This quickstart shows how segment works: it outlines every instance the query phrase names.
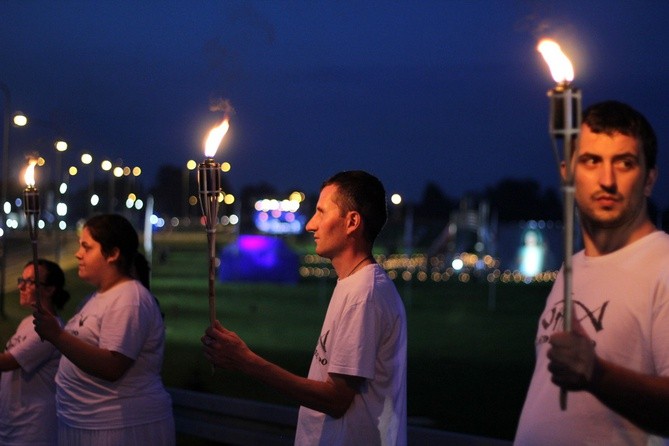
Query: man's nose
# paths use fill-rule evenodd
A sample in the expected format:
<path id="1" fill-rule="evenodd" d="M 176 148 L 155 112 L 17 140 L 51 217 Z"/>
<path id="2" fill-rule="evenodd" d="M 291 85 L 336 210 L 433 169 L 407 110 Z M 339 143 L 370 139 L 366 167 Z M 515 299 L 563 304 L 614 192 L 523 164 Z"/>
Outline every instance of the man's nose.
<path id="1" fill-rule="evenodd" d="M 600 185 L 605 189 L 611 191 L 616 189 L 616 178 L 615 171 L 612 165 L 607 163 L 603 163 L 599 173 L 599 177 Z"/>
<path id="2" fill-rule="evenodd" d="M 307 223 L 305 227 L 306 231 L 309 232 L 314 232 L 316 228 L 314 222 L 314 218 L 312 217 Z"/>

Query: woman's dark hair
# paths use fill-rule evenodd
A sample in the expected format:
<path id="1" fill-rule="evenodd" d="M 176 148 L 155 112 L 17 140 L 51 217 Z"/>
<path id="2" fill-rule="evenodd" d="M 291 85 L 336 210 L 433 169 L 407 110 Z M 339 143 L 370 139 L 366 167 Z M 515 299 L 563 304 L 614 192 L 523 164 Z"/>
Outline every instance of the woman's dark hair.
<path id="1" fill-rule="evenodd" d="M 54 305 L 58 310 L 63 309 L 66 302 L 70 299 L 70 295 L 68 291 L 64 289 L 65 285 L 65 276 L 63 271 L 57 263 L 49 260 L 40 258 L 37 261 L 38 266 L 42 266 L 46 271 L 46 277 L 40 277 L 41 284 L 45 286 L 53 286 L 55 289 L 52 299 Z M 28 266 L 34 265 L 34 261 L 28 261 L 24 268 Z"/>
<path id="2" fill-rule="evenodd" d="M 135 255 L 131 272 L 131 277 L 132 277 L 140 281 L 146 288 L 150 290 L 150 266 L 147 260 L 143 254 L 137 252 Z"/>
<path id="3" fill-rule="evenodd" d="M 123 216 L 116 214 L 103 214 L 92 217 L 85 223 L 84 227 L 88 229 L 93 239 L 101 245 L 101 250 L 103 255 L 107 256 L 111 255 L 114 248 L 119 250 L 117 266 L 122 273 L 138 280 L 149 290 L 149 267 L 148 262 L 144 256 L 138 252 L 139 244 L 139 239 L 138 234 L 130 222 Z"/>

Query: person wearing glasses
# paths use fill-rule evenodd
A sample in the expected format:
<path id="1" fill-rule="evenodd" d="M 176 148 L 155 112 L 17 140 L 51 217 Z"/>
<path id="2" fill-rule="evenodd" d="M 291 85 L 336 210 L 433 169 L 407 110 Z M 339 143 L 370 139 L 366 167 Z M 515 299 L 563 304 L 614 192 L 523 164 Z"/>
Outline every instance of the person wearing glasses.
<path id="1" fill-rule="evenodd" d="M 57 445 L 57 423 L 55 397 L 55 377 L 61 354 L 51 343 L 41 341 L 33 326 L 33 318 L 32 313 L 20 322 L 16 331 L 8 341 L 4 352 L 0 354 L 0 444 L 6 446 L 29 445 Z M 38 259 L 40 306 L 56 316 L 71 296 L 65 289 L 65 276 L 59 265 L 49 260 Z M 18 282 L 20 306 L 33 311 L 37 301 L 37 285 L 35 281 L 34 261 L 30 261 L 25 266 Z M 64 323 L 58 318 L 59 324 Z"/>

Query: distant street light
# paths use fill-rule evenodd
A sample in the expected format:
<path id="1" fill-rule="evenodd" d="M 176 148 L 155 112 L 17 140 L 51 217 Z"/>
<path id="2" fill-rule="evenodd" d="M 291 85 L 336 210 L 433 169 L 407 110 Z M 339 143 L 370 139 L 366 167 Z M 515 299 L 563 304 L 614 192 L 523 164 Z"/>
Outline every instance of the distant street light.
<path id="1" fill-rule="evenodd" d="M 88 153 L 83 153 L 81 156 L 81 162 L 85 165 L 89 166 L 90 173 L 89 174 L 88 200 L 89 204 L 89 215 L 90 217 L 93 213 L 94 206 L 97 204 L 94 197 L 94 170 L 92 166 L 90 166 L 93 160 L 92 154 Z"/>
<path id="2" fill-rule="evenodd" d="M 87 152 L 81 154 L 81 160 L 82 164 L 89 166 L 88 193 L 89 216 L 93 214 L 93 210 L 100 200 L 100 199 L 95 193 L 95 170 L 91 164 L 93 163 L 93 157 L 94 156 Z"/>
<path id="3" fill-rule="evenodd" d="M 120 166 L 115 166 L 112 171 L 112 176 L 110 176 L 110 191 L 109 204 L 108 202 L 109 208 L 109 213 L 113 213 L 115 208 L 115 178 L 121 178 L 124 174 L 124 168 Z"/>
<path id="4" fill-rule="evenodd" d="M 21 112 L 15 112 L 14 115 L 12 119 L 14 125 L 18 127 L 22 127 L 27 125 L 28 123 L 28 118 Z"/>
<path id="5" fill-rule="evenodd" d="M 137 210 L 137 206 L 141 206 L 143 205 L 142 201 L 138 199 L 136 187 L 136 179 L 141 175 L 142 171 L 140 167 L 136 166 L 131 168 L 128 166 L 123 169 L 123 174 L 128 177 L 127 188 L 127 193 L 126 206 L 129 210 L 132 208 L 127 206 L 128 201 L 132 202 L 133 207 Z"/>
<path id="6" fill-rule="evenodd" d="M 106 159 L 101 162 L 100 166 L 103 171 L 109 172 L 108 189 L 109 202 L 108 203 L 108 212 L 113 214 L 113 202 L 114 188 L 112 172 L 113 165 L 111 161 Z"/>
<path id="7" fill-rule="evenodd" d="M 63 184 L 62 159 L 63 152 L 67 150 L 68 146 L 65 141 L 60 140 L 55 143 L 55 147 L 57 151 L 56 165 L 57 179 L 55 183 L 57 185 L 58 193 L 58 198 L 56 206 L 57 224 L 55 246 L 55 262 L 60 263 L 61 247 L 61 243 L 62 231 L 65 229 L 62 224 L 63 218 L 66 213 L 66 209 L 63 214 L 63 195 L 64 191 L 62 186 Z"/>
<path id="8" fill-rule="evenodd" d="M 185 223 L 189 220 L 190 214 L 189 209 L 191 204 L 190 195 L 190 180 L 191 176 L 190 172 L 197 168 L 197 162 L 191 159 L 186 164 L 186 168 L 183 172 L 183 182 L 182 186 L 183 200 L 183 210 L 182 214 Z"/>
<path id="9" fill-rule="evenodd" d="M 413 213 L 413 206 L 407 202 L 404 206 L 403 242 L 403 248 L 405 256 L 411 256 L 413 248 L 413 222 L 414 218 Z M 400 194 L 392 194 L 390 199 L 393 204 L 399 207 L 401 205 L 403 200 Z"/>

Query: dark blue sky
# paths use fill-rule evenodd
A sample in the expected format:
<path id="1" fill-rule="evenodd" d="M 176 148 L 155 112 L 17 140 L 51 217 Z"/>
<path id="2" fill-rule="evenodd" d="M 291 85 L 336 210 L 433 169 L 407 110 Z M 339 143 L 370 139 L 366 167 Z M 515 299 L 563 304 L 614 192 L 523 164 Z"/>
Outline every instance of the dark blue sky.
<path id="1" fill-rule="evenodd" d="M 546 92 L 553 84 L 547 68 L 535 48 L 540 37 L 554 37 L 574 62 L 577 86 L 583 90 L 584 104 L 610 98 L 626 101 L 640 109 L 655 126 L 660 142 L 660 180 L 653 198 L 663 207 L 669 206 L 669 101 L 669 2 L 599 0 L 587 1 L 298 1 L 0 1 L 0 80 L 11 88 L 13 109 L 56 124 L 71 146 L 66 157 L 70 164 L 85 150 L 143 168 L 150 182 L 161 163 L 184 165 L 188 159 L 202 160 L 202 145 L 208 128 L 222 116 L 209 111 L 210 99 L 227 98 L 235 109 L 230 132 L 215 158 L 232 163 L 229 180 L 238 191 L 244 184 L 266 182 L 285 190 L 296 188 L 315 193 L 324 177 L 339 170 L 361 168 L 379 175 L 389 191 L 419 199 L 428 181 L 436 183 L 448 196 L 457 197 L 470 190 L 482 190 L 504 178 L 534 178 L 544 187 L 558 187 L 557 171 L 547 132 L 548 108 Z M 13 160 L 30 148 L 30 129 L 16 129 L 23 147 L 12 146 Z M 49 161 L 48 148 L 41 151 Z"/>

